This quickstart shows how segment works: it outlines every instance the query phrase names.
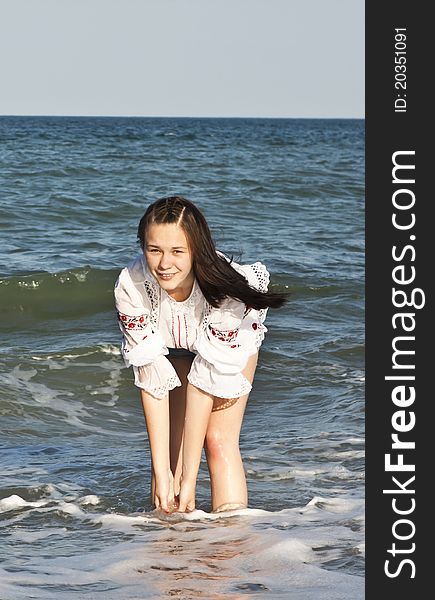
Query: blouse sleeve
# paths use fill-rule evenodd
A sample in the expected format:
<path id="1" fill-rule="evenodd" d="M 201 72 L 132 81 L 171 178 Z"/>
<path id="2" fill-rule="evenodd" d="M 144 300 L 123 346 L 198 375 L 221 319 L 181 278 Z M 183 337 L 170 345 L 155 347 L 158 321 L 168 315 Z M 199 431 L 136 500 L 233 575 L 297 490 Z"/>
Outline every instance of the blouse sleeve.
<path id="1" fill-rule="evenodd" d="M 132 282 L 127 267 L 121 273 L 115 285 L 115 301 L 118 314 L 118 323 L 123 336 L 121 352 L 127 367 L 133 367 L 136 386 L 146 391 L 157 398 L 161 399 L 172 389 L 181 385 L 175 370 L 170 362 L 165 356 L 168 352 L 161 334 L 153 329 L 150 319 L 150 306 L 145 306 L 142 298 Z"/>
<path id="2" fill-rule="evenodd" d="M 250 356 L 256 353 L 264 338 L 264 334 L 267 330 L 263 324 L 268 309 L 260 310 L 251 309 L 241 302 L 232 298 L 227 298 L 220 308 L 212 310 L 207 326 L 200 332 L 195 343 L 195 348 L 197 355 L 194 360 L 188 378 L 190 383 L 210 394 L 222 398 L 235 398 L 247 394 L 251 389 L 251 385 L 242 373 Z M 248 280 L 251 286 L 266 292 L 269 279 L 269 275 L 264 265 L 259 262 L 254 265 L 248 265 L 244 266 L 234 265 Z"/>

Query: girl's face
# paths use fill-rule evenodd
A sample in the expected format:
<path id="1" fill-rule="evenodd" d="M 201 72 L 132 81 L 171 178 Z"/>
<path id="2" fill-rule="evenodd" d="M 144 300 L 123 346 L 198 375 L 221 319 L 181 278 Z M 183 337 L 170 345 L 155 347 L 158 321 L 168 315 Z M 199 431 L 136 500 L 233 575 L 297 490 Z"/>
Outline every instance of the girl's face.
<path id="1" fill-rule="evenodd" d="M 194 283 L 193 262 L 186 235 L 181 227 L 175 223 L 169 224 L 151 224 L 148 228 L 146 234 L 146 242 L 144 253 L 150 271 L 162 288 L 177 301 L 183 301 L 189 297 Z"/>

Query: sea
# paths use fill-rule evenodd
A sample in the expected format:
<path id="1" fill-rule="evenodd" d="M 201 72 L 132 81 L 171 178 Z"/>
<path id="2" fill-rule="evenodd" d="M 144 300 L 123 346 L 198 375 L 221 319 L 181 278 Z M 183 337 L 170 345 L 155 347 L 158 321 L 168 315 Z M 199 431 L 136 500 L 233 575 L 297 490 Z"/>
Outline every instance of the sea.
<path id="1" fill-rule="evenodd" d="M 0 117 L 0 600 L 74 600 L 222 599 L 361 600 L 364 596 L 364 120 L 344 119 L 132 118 L 98 117 L 6 117 Z M 212 514 L 207 463 L 202 459 L 197 488 L 197 508 L 193 513 L 165 515 L 153 509 L 150 500 L 150 454 L 138 390 L 120 355 L 121 337 L 114 312 L 113 287 L 120 270 L 141 251 L 136 238 L 138 223 L 150 202 L 175 193 L 195 201 L 207 218 L 218 248 L 243 264 L 262 261 L 271 273 L 270 289 L 290 293 L 285 307 L 268 311 L 266 334 L 243 424 L 240 445 L 248 482 L 249 504 L 247 509 Z"/>

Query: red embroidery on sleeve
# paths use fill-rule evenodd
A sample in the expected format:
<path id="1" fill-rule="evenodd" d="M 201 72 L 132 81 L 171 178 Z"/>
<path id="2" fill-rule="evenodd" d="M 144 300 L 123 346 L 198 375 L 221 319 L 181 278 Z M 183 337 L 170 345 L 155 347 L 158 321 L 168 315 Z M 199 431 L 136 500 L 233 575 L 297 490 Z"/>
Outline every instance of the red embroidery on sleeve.
<path id="1" fill-rule="evenodd" d="M 211 334 L 219 340 L 228 344 L 230 344 L 236 340 L 238 334 L 238 330 L 219 330 L 215 328 L 210 324 L 209 327 Z M 234 344 L 229 347 L 234 348 L 239 347 L 239 344 Z"/>
<path id="2" fill-rule="evenodd" d="M 118 318 L 120 322 L 123 327 L 129 330 L 142 330 L 147 328 L 148 324 L 147 319 L 147 315 L 133 316 L 126 315 L 118 312 Z"/>

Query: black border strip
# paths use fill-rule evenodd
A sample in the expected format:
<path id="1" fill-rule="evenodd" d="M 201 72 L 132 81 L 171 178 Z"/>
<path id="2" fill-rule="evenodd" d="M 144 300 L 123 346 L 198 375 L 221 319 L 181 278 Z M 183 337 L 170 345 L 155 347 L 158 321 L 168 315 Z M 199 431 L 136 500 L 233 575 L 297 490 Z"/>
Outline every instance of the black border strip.
<path id="1" fill-rule="evenodd" d="M 366 3 L 366 447 L 366 599 L 389 598 L 397 600 L 431 596 L 429 580 L 432 539 L 435 533 L 432 516 L 434 509 L 432 501 L 432 440 L 435 434 L 431 419 L 431 406 L 435 400 L 430 374 L 435 368 L 433 308 L 433 262 L 435 253 L 430 242 L 435 236 L 430 214 L 435 200 L 428 183 L 431 166 L 430 130 L 434 130 L 428 90 L 432 76 L 429 57 L 433 55 L 428 8 L 422 2 L 388 1 Z M 385 454 L 390 454 L 392 464 L 415 465 L 415 471 L 386 471 Z M 404 293 L 411 306 L 398 307 L 393 304 L 393 288 Z M 414 165 L 415 169 L 398 169 L 393 183 L 393 157 L 395 152 L 408 152 L 395 155 L 396 163 Z M 415 443 L 415 448 L 392 449 L 394 432 L 401 442 Z M 396 347 L 411 353 L 397 355 L 393 364 L 393 339 Z M 406 284 L 393 281 L 394 267 L 397 281 L 410 279 L 415 268 L 415 280 Z M 411 205 L 415 195 L 415 203 L 407 209 L 394 207 L 394 202 Z M 410 228 L 399 229 L 393 225 L 393 212 L 397 222 Z M 395 295 L 397 306 L 405 297 L 402 293 Z M 396 316 L 393 328 L 393 318 L 396 313 L 410 313 L 407 317 Z M 405 405 L 412 394 L 415 390 L 415 400 Z M 428 137 L 429 149 L 424 147 L 424 137 Z M 407 70 L 395 68 L 404 63 Z M 411 227 L 413 213 L 416 224 Z M 387 377 L 402 377 L 398 381 Z M 407 86 L 395 85 L 400 81 Z M 401 427 L 409 431 L 396 431 Z"/>

